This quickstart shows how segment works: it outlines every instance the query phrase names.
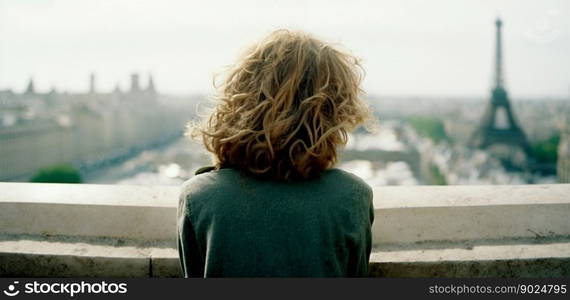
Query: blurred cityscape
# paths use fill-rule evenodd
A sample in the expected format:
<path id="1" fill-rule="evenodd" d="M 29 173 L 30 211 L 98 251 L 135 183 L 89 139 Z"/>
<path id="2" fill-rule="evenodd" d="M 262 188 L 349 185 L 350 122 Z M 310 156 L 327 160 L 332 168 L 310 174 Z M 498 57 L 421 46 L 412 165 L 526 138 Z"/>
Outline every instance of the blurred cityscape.
<path id="1" fill-rule="evenodd" d="M 372 186 L 433 184 L 442 185 L 486 184 L 524 184 L 570 182 L 570 99 L 559 98 L 511 99 L 503 85 L 502 71 L 501 20 L 496 21 L 495 78 L 488 98 L 412 97 L 396 97 L 368 95 L 367 99 L 380 122 L 379 128 L 374 132 L 359 130 L 351 135 L 349 142 L 343 150 L 339 167 L 359 175 Z M 151 75 L 147 77 L 144 86 L 138 74 L 131 74 L 130 88 L 123 91 L 118 87 L 108 93 L 97 90 L 95 74 L 88 77 L 89 90 L 83 93 L 61 92 L 53 89 L 48 92 L 37 92 L 32 78 L 24 92 L 18 93 L 9 90 L 0 90 L 0 181 L 73 182 L 116 184 L 154 184 L 177 185 L 190 178 L 197 168 L 211 164 L 210 157 L 200 144 L 183 137 L 185 123 L 196 117 L 196 106 L 206 102 L 206 95 L 175 96 L 158 93 Z"/>
<path id="2" fill-rule="evenodd" d="M 179 139 L 193 109 L 189 104 L 176 97 L 157 94 L 151 75 L 144 89 L 140 84 L 138 74 L 131 74 L 131 85 L 128 91 L 121 91 L 118 87 L 109 93 L 96 92 L 96 76 L 92 73 L 89 78 L 90 88 L 86 93 L 75 94 L 57 91 L 53 89 L 46 93 L 36 92 L 32 78 L 23 93 L 15 93 L 10 90 L 0 91 L 0 181 L 26 181 L 46 168 L 54 170 L 74 168 L 89 182 L 91 177 L 104 176 L 101 172 L 118 164 L 128 161 L 150 149 L 157 149 Z"/>
<path id="3" fill-rule="evenodd" d="M 0 90 L 1 107 L 0 122 L 0 181 L 28 181 L 42 170 L 69 164 L 77 169 L 85 183 L 149 184 L 176 185 L 191 177 L 194 171 L 200 167 L 211 164 L 210 157 L 200 144 L 182 136 L 185 123 L 195 117 L 196 105 L 206 102 L 206 96 L 180 97 L 161 95 L 154 90 L 152 82 L 144 89 L 139 86 L 137 75 L 133 75 L 131 88 L 127 91 L 114 90 L 108 93 L 98 93 L 93 87 L 88 93 L 74 94 L 56 92 L 36 93 L 31 80 L 27 91 L 21 94 Z M 469 146 L 470 138 L 481 121 L 488 99 L 441 98 L 402 98 L 386 97 L 368 97 L 380 123 L 379 129 L 372 133 L 360 130 L 352 134 L 342 154 L 342 160 L 339 167 L 359 175 L 372 185 L 459 184 L 518 184 L 568 182 L 570 151 L 570 134 L 566 117 L 570 114 L 569 99 L 537 99 L 519 100 L 513 103 L 513 109 L 531 145 L 531 151 L 523 166 L 511 167 L 492 147 L 483 149 Z"/>

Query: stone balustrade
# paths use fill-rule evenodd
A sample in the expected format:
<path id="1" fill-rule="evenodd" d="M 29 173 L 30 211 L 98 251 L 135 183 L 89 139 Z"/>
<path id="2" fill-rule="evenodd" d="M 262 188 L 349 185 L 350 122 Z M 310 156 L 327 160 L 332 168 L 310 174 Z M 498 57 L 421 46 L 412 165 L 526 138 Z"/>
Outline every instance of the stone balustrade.
<path id="1" fill-rule="evenodd" d="M 379 187 L 374 190 L 375 219 L 373 230 L 373 252 L 371 256 L 371 276 L 400 277 L 547 277 L 570 276 L 570 184 L 551 185 L 489 186 L 439 186 Z M 163 186 L 79 185 L 63 184 L 0 183 L 0 276 L 93 276 L 116 277 L 172 277 L 180 275 L 175 245 L 176 215 L 179 188 Z"/>

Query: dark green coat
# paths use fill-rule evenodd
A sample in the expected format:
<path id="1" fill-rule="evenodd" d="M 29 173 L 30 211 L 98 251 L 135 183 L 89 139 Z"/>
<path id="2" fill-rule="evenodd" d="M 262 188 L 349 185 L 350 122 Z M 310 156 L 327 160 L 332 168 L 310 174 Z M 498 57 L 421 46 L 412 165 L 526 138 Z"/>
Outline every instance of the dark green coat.
<path id="1" fill-rule="evenodd" d="M 353 174 L 337 169 L 328 170 L 318 179 L 291 183 L 259 180 L 232 169 L 221 169 L 207 172 L 196 176 L 184 183 L 181 194 L 178 215 L 178 249 L 184 277 L 346 277 L 367 276 L 371 244 L 371 227 L 374 216 L 371 188 L 362 180 Z"/>

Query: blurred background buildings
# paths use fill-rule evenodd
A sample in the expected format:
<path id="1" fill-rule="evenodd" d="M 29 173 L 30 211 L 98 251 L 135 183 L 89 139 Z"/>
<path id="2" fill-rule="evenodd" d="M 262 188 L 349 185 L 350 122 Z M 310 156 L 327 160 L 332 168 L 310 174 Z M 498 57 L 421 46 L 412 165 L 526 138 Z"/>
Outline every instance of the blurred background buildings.
<path id="1" fill-rule="evenodd" d="M 151 149 L 171 142 L 179 138 L 189 116 L 190 108 L 182 105 L 177 106 L 173 100 L 157 95 L 151 75 L 145 88 L 141 87 L 138 74 L 131 74 L 131 87 L 126 91 L 122 91 L 118 88 L 108 93 L 97 92 L 95 74 L 89 76 L 89 90 L 85 93 L 75 93 L 59 92 L 53 89 L 46 93 L 37 93 L 34 87 L 34 79 L 30 80 L 24 93 L 14 93 L 9 90 L 0 91 L 0 155 L 1 159 L 0 180 L 27 181 L 34 173 L 43 168 L 61 164 L 70 164 L 86 175 L 129 158 L 146 149 Z"/>

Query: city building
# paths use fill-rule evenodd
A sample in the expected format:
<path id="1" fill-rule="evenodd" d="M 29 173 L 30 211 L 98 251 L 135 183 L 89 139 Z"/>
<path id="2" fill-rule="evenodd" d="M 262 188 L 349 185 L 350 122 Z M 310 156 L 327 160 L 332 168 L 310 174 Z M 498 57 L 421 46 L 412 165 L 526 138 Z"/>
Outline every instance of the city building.
<path id="1" fill-rule="evenodd" d="M 34 80 L 30 79 L 26 91 L 20 94 L 9 91 L 0 91 L 0 159 L 1 163 L 0 180 L 26 180 L 41 168 L 63 163 L 69 163 L 82 170 L 91 169 L 106 161 L 128 156 L 133 153 L 181 135 L 185 122 L 189 119 L 190 104 L 186 110 L 160 103 L 153 79 L 149 76 L 148 86 L 144 89 L 140 86 L 138 74 L 131 74 L 131 89 L 124 93 L 117 90 L 109 93 L 97 92 L 95 74 L 89 74 L 89 90 L 85 93 L 72 94 L 58 92 L 54 89 L 46 93 L 39 93 L 34 86 Z"/>

